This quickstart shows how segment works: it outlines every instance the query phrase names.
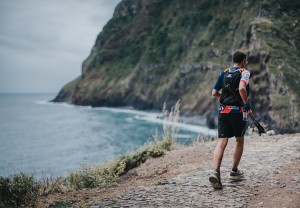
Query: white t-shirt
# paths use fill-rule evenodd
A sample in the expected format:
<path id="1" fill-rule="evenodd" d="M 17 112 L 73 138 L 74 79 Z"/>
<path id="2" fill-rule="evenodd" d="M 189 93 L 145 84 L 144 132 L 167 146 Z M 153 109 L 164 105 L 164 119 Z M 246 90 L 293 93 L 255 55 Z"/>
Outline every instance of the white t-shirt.
<path id="1" fill-rule="evenodd" d="M 246 85 L 246 87 L 249 83 L 250 76 L 250 72 L 249 71 L 245 69 L 242 73 L 241 75 L 241 79 L 240 82 L 244 82 Z"/>

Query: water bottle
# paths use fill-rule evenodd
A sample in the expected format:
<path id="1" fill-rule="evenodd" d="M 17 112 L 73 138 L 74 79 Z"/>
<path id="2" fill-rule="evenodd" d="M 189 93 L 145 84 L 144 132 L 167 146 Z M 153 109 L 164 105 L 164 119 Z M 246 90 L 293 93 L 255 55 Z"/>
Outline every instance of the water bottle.
<path id="1" fill-rule="evenodd" d="M 247 114 L 246 109 L 243 109 L 243 121 L 247 121 Z"/>

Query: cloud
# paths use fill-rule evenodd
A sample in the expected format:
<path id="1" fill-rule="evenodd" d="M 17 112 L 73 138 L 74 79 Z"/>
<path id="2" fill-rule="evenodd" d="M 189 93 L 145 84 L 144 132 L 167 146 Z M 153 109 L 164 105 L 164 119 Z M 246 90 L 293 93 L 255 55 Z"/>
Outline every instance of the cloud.
<path id="1" fill-rule="evenodd" d="M 77 0 L 53 0 L 49 1 L 29 0 L 20 1 L 16 0 L 0 0 L 0 92 L 57 92 L 66 83 L 80 75 L 82 61 L 88 56 L 97 36 L 107 22 L 113 15 L 114 9 L 121 0 L 91 0 L 87 1 Z"/>

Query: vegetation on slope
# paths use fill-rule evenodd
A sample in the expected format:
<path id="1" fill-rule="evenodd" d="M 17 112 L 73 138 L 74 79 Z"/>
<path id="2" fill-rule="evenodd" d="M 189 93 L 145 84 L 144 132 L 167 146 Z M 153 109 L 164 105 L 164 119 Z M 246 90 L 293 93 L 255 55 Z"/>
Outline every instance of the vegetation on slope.
<path id="1" fill-rule="evenodd" d="M 163 102 L 174 103 L 177 99 L 182 99 L 182 110 L 185 115 L 205 115 L 211 112 L 216 112 L 218 101 L 210 98 L 210 91 L 217 77 L 221 70 L 231 65 L 231 53 L 239 47 L 249 53 L 249 63 L 248 68 L 251 72 L 251 87 L 252 91 L 250 99 L 255 115 L 271 128 L 275 129 L 281 132 L 290 132 L 299 131 L 299 81 L 300 77 L 299 68 L 299 22 L 299 1 L 252 0 L 244 1 L 229 1 L 207 0 L 196 1 L 188 0 L 124 0 L 117 6 L 114 16 L 107 24 L 99 35 L 89 57 L 83 63 L 81 79 L 72 90 L 66 86 L 54 101 L 70 101 L 75 104 L 98 106 L 119 106 L 130 105 L 139 109 L 159 109 Z M 279 101 L 286 98 L 286 102 Z"/>

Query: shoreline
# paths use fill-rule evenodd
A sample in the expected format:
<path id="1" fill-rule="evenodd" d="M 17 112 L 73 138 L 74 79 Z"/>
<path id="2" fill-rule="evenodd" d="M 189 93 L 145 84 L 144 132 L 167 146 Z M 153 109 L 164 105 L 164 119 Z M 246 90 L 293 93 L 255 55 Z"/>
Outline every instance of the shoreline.
<path id="1" fill-rule="evenodd" d="M 166 121 L 162 119 L 162 117 L 163 113 L 157 110 L 140 110 L 136 109 L 131 106 L 115 107 L 98 107 L 79 105 L 69 103 L 65 102 L 57 102 L 49 101 L 46 103 L 38 103 L 41 104 L 51 104 L 60 105 L 68 107 L 76 107 L 93 110 L 102 110 L 111 112 L 116 113 L 127 113 L 136 115 L 136 119 L 142 120 L 155 123 L 162 124 L 166 123 Z M 180 116 L 181 120 L 183 120 L 188 122 L 190 123 L 172 122 L 167 122 L 168 125 L 173 125 L 177 127 L 183 128 L 184 130 L 191 131 L 191 132 L 203 134 L 205 136 L 211 136 L 216 137 L 217 131 L 216 129 L 211 129 L 207 127 L 205 117 L 200 115 L 195 115 L 197 116 Z"/>

